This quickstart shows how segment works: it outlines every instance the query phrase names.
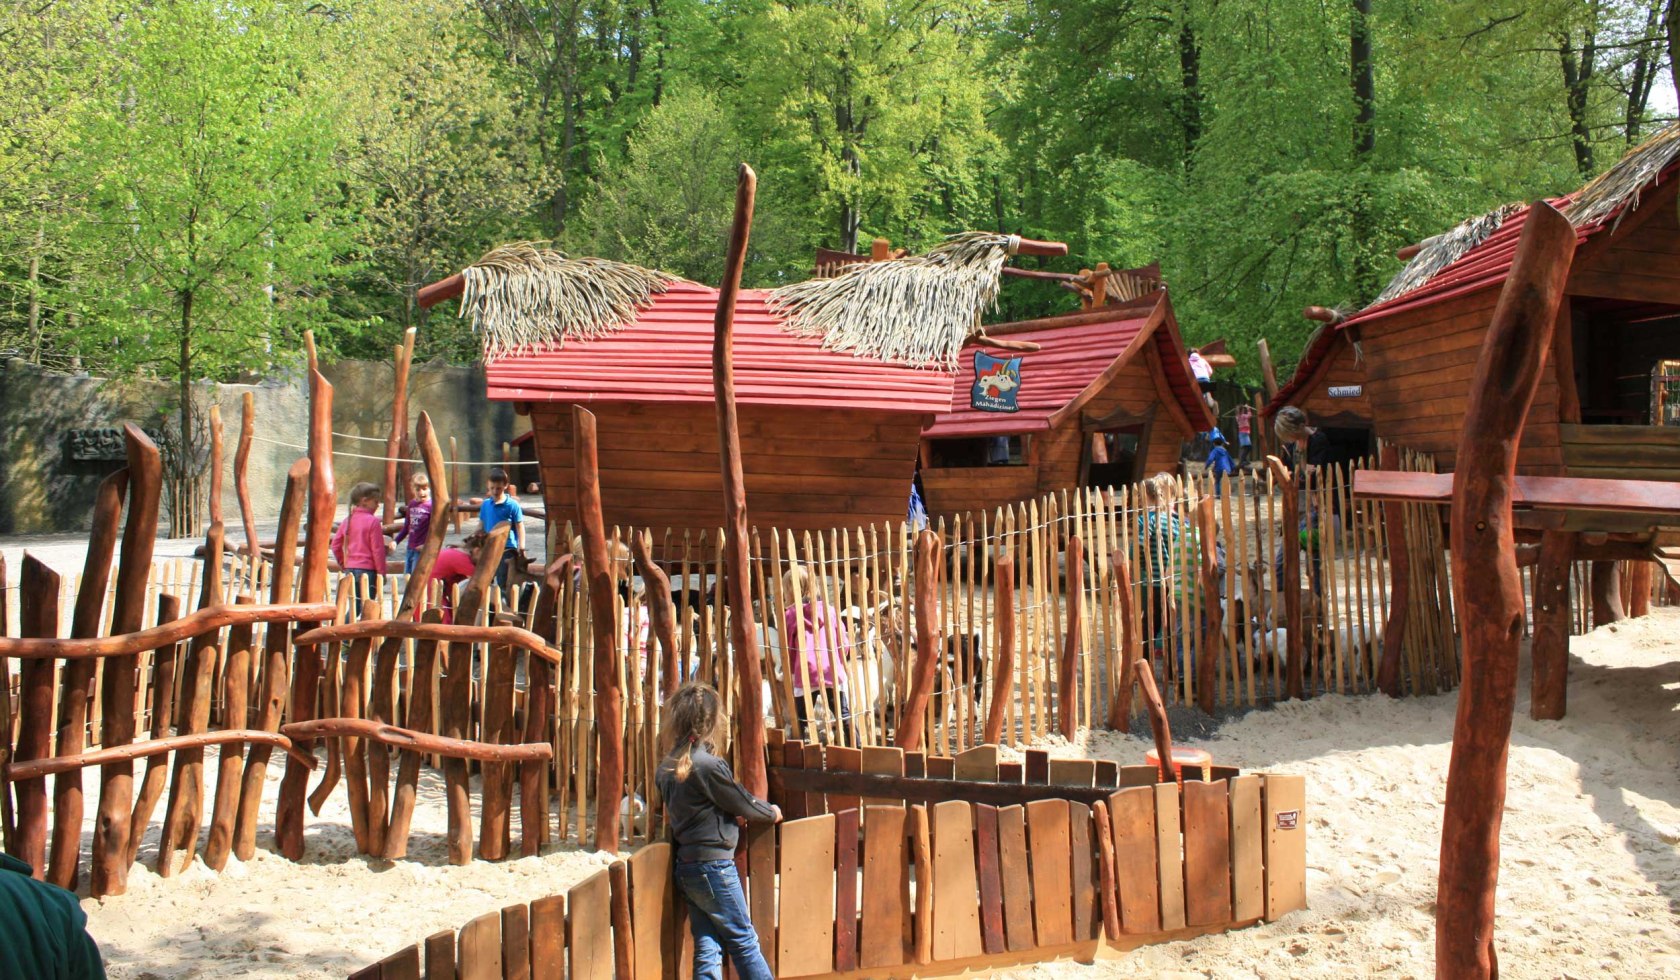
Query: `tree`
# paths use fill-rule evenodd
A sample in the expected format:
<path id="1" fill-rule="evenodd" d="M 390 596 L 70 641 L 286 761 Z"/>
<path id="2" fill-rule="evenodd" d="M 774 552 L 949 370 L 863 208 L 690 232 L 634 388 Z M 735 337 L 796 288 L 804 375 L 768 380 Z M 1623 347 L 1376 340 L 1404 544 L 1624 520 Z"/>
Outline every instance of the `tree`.
<path id="1" fill-rule="evenodd" d="M 176 382 L 171 511 L 175 533 L 189 533 L 202 452 L 192 384 L 287 360 L 301 326 L 323 311 L 322 295 L 355 231 L 338 182 L 333 103 L 322 86 L 321 34 L 334 28 L 326 18 L 297 12 L 293 4 L 255 0 L 236 7 L 169 1 L 129 12 L 116 35 L 116 81 L 90 109 L 79 154 L 93 205 L 76 230 L 81 253 L 99 261 L 74 287 L 74 299 L 87 312 L 80 344 L 98 346 L 109 361 Z"/>

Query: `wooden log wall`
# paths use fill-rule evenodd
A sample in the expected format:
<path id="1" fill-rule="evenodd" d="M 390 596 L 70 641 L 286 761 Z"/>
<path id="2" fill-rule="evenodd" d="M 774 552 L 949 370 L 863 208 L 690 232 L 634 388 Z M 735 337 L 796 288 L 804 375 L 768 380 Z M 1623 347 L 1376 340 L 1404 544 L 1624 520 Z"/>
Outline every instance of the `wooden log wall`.
<path id="1" fill-rule="evenodd" d="M 765 957 L 778 977 L 824 977 L 899 970 L 935 975 L 1061 959 L 1092 960 L 1101 949 L 1120 950 L 1268 921 L 1305 907 L 1305 786 L 1301 776 L 1250 775 L 1106 790 L 1090 803 L 1051 796 L 1002 807 L 953 799 L 928 805 L 872 804 L 796 818 L 748 836 L 743 883 Z M 686 977 L 689 969 L 687 920 L 672 886 L 670 845 L 656 842 L 553 897 L 485 913 L 458 930 L 439 933 L 351 974 L 351 980 L 394 978 Z"/>

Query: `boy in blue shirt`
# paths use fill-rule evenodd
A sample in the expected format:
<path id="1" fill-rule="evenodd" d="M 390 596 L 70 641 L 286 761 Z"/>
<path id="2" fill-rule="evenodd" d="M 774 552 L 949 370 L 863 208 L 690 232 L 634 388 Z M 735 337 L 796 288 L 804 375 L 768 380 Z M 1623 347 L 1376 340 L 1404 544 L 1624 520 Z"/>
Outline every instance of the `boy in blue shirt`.
<path id="1" fill-rule="evenodd" d="M 1216 428 L 1207 433 L 1211 444 L 1206 463 L 1208 471 L 1214 476 L 1215 493 L 1222 493 L 1222 482 L 1224 477 L 1234 471 L 1234 465 L 1227 448 L 1222 431 Z"/>
<path id="2" fill-rule="evenodd" d="M 523 550 L 523 513 L 517 500 L 509 491 L 509 479 L 505 470 L 499 467 L 491 470 L 488 483 L 488 495 L 481 504 L 479 518 L 482 531 L 487 534 L 500 524 L 505 522 L 511 525 L 504 551 L 497 568 L 495 582 L 505 595 L 512 555 Z"/>

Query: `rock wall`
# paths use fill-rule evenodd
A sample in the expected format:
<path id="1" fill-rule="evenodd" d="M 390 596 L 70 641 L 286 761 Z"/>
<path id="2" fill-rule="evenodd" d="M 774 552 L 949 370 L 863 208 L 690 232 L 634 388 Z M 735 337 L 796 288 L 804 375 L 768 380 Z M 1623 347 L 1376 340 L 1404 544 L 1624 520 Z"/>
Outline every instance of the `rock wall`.
<path id="1" fill-rule="evenodd" d="M 75 458 L 87 455 L 85 439 L 73 447 L 71 432 L 118 427 L 132 421 L 149 430 L 164 430 L 174 410 L 175 387 L 161 382 L 128 382 L 53 373 L 13 358 L 0 369 L 0 534 L 59 533 L 87 530 L 97 484 L 122 462 Z M 237 538 L 238 508 L 231 471 L 245 392 L 254 393 L 255 437 L 248 473 L 258 522 L 271 522 L 277 515 L 287 469 L 305 450 L 308 410 L 306 389 L 301 372 L 255 384 L 200 385 L 201 408 L 220 405 L 225 433 L 224 512 L 231 538 Z M 428 411 L 448 453 L 448 437 L 455 436 L 461 461 L 500 460 L 503 445 L 530 427 L 507 403 L 489 403 L 482 368 L 418 363 L 411 371 L 409 400 L 410 432 L 421 410 Z M 391 409 L 393 370 L 391 363 L 346 360 L 322 368 L 335 390 L 335 479 L 342 499 L 355 481 L 383 482 L 384 462 L 350 455 L 383 456 Z M 461 467 L 467 494 L 481 494 L 488 466 Z"/>

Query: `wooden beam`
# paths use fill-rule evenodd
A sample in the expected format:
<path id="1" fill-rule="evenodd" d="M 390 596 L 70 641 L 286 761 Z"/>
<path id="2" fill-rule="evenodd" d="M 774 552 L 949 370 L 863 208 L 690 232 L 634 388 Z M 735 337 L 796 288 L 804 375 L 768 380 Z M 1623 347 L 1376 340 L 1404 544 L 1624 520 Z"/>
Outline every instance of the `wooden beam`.
<path id="1" fill-rule="evenodd" d="M 580 405 L 573 405 L 575 461 L 574 472 L 592 629 L 595 722 L 598 733 L 594 843 L 595 849 L 617 854 L 619 843 L 620 808 L 624 790 L 623 709 L 614 637 L 618 622 L 614 613 L 615 583 L 605 535 L 597 457 L 596 417 Z"/>
<path id="2" fill-rule="evenodd" d="M 899 715 L 901 722 L 895 735 L 895 744 L 908 753 L 922 749 L 926 709 L 933 687 L 940 657 L 938 625 L 937 582 L 940 565 L 941 544 L 939 534 L 924 529 L 918 534 L 915 546 L 915 598 L 916 660 L 912 671 L 910 692 Z"/>
<path id="3" fill-rule="evenodd" d="M 1510 493 L 1513 507 L 1557 511 L 1599 511 L 1660 516 L 1680 514 L 1680 484 L 1662 481 L 1619 480 L 1567 477 L 1515 476 Z M 1354 475 L 1354 495 L 1361 498 L 1435 504 L 1450 504 L 1455 486 L 1455 474 L 1422 473 L 1375 470 L 1359 470 Z"/>
<path id="4" fill-rule="evenodd" d="M 1447 781 L 1436 911 L 1436 977 L 1493 978 L 1499 974 L 1493 941 L 1501 827 L 1524 602 L 1520 573 L 1516 563 L 1512 511 L 1520 434 L 1536 391 L 1576 244 L 1575 230 L 1564 217 L 1544 202 L 1533 203 L 1479 357 L 1464 419 L 1452 505 L 1451 556 L 1461 618 L 1464 666 Z"/>
<path id="5" fill-rule="evenodd" d="M 1576 533 L 1549 531 L 1543 534 L 1534 580 L 1534 620 L 1532 627 L 1531 717 L 1537 720 L 1557 720 L 1563 717 L 1566 709 L 1569 632 L 1570 628 L 1570 570 L 1575 558 Z"/>

